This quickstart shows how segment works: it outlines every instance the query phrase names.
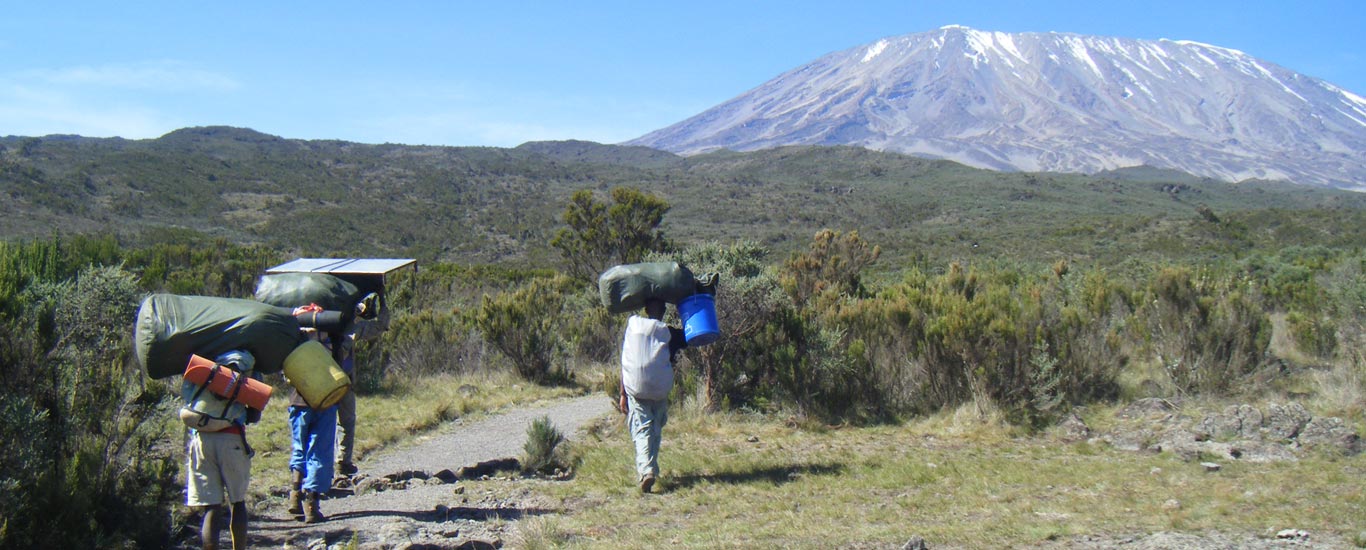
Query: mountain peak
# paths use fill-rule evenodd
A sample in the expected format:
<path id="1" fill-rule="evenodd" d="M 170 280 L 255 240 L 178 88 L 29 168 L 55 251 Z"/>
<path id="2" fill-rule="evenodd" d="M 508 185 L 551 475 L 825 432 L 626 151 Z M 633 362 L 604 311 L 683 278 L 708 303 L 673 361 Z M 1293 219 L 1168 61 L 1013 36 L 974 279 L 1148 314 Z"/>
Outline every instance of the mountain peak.
<path id="1" fill-rule="evenodd" d="M 1060 33 L 1004 33 L 951 25 L 936 30 L 886 38 L 821 57 L 692 118 L 628 142 L 687 155 L 718 149 L 752 150 L 787 145 L 851 145 L 950 160 L 989 169 L 1091 173 L 1144 164 L 1229 181 L 1268 178 L 1366 189 L 1366 101 L 1355 94 L 1235 50 L 1191 41 L 1145 40 Z"/>
<path id="2" fill-rule="evenodd" d="M 1172 43 L 1183 46 L 1189 46 L 1222 52 L 1226 55 L 1238 57 L 1248 57 L 1248 54 L 1239 50 L 1188 40 L 1173 40 Z"/>

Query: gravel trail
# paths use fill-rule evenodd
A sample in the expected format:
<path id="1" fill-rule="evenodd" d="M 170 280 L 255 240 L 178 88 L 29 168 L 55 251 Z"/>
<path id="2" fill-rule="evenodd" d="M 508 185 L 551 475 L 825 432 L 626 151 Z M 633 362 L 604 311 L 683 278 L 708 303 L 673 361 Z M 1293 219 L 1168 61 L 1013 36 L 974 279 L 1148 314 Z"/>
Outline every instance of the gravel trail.
<path id="1" fill-rule="evenodd" d="M 613 410 L 609 401 L 601 393 L 587 396 L 553 401 L 507 411 L 474 421 L 456 420 L 435 433 L 361 461 L 357 494 L 349 495 L 344 491 L 323 501 L 321 508 L 329 520 L 308 526 L 291 518 L 280 505 L 253 515 L 251 531 L 252 548 L 317 548 L 321 538 L 329 545 L 348 542 L 354 536 L 366 547 L 391 547 L 400 543 L 424 544 L 438 548 L 455 548 L 499 539 L 500 533 L 490 531 L 485 524 L 491 519 L 513 520 L 550 511 L 530 508 L 520 502 L 503 501 L 464 494 L 463 486 L 433 477 L 444 470 L 456 472 L 483 462 L 520 457 L 531 422 L 546 415 L 570 440 L 576 437 L 581 427 Z M 411 477 L 406 488 L 379 490 L 366 486 L 365 477 L 375 481 L 386 476 Z"/>

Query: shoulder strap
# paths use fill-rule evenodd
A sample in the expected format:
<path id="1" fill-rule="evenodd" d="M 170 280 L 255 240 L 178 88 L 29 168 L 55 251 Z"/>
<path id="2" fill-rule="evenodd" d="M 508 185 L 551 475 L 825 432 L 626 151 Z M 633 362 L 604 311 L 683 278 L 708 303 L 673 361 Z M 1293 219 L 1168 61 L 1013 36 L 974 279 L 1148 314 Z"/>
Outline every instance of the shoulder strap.
<path id="1" fill-rule="evenodd" d="M 189 404 L 193 405 L 207 388 L 217 374 L 217 368 L 211 369 L 209 375 L 205 382 L 198 387 L 189 400 Z"/>

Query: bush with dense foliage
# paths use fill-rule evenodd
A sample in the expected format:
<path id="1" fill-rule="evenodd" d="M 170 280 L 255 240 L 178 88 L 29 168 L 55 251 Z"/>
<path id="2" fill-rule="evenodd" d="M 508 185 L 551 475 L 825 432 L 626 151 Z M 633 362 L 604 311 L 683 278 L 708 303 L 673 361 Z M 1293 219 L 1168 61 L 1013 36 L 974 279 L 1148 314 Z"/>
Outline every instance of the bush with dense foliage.
<path id="1" fill-rule="evenodd" d="M 129 322 L 142 294 L 133 275 L 116 267 L 87 268 L 71 281 L 50 281 L 38 276 L 15 299 L 20 314 L 7 320 L 0 347 L 6 349 L 0 393 L 0 435 L 7 443 L 0 452 L 0 485 L 6 489 L 0 497 L 0 547 L 145 547 L 165 545 L 171 532 L 166 511 L 181 491 L 174 478 L 179 457 L 166 451 L 168 413 L 160 404 L 168 388 L 154 381 L 144 387 L 143 374 L 131 365 Z"/>
<path id="2" fill-rule="evenodd" d="M 1186 268 L 1160 268 L 1154 275 L 1138 302 L 1144 305 L 1137 312 L 1144 322 L 1144 344 L 1155 356 L 1177 388 L 1185 392 L 1224 392 L 1263 364 L 1272 326 L 1257 287 L 1237 275 L 1207 271 L 1196 272 Z"/>
<path id="3" fill-rule="evenodd" d="M 528 380 L 536 382 L 549 382 L 561 379 L 567 374 L 556 369 L 556 360 L 561 358 L 565 350 L 565 342 L 561 333 L 566 317 L 564 309 L 566 291 L 573 285 L 572 279 L 562 276 L 547 279 L 535 279 L 519 288 L 500 293 L 494 296 L 485 296 L 474 320 L 483 337 L 510 361 L 519 375 Z"/>
<path id="4" fill-rule="evenodd" d="M 584 280 L 593 281 L 602 272 L 614 265 L 637 263 L 648 253 L 668 249 L 669 243 L 658 227 L 671 206 L 666 201 L 654 195 L 630 187 L 618 187 L 611 190 L 612 204 L 598 202 L 589 189 L 574 192 L 562 216 L 562 220 L 568 227 L 560 230 L 549 243 L 560 252 L 566 264 L 566 271 L 571 275 Z"/>

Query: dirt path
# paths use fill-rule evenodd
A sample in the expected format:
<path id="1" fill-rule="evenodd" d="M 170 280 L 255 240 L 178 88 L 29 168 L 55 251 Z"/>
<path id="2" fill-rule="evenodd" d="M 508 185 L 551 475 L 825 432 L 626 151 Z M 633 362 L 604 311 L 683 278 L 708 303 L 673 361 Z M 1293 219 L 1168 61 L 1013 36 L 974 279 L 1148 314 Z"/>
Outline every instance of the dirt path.
<path id="1" fill-rule="evenodd" d="M 598 394 L 515 409 L 469 423 L 459 419 L 436 433 L 362 461 L 355 491 L 337 491 L 321 504 L 328 521 L 308 526 L 293 519 L 280 505 L 253 517 L 251 540 L 253 548 L 318 548 L 324 538 L 327 545 L 349 542 L 354 536 L 364 547 L 390 547 L 402 544 L 418 544 L 433 548 L 480 548 L 501 539 L 504 521 L 551 512 L 526 506 L 523 502 L 471 494 L 451 475 L 478 464 L 521 456 L 528 426 L 536 419 L 547 415 L 558 429 L 573 440 L 584 425 L 612 411 L 609 400 Z M 466 477 L 478 477 L 482 474 L 465 470 Z M 400 481 L 390 484 L 386 476 Z"/>

